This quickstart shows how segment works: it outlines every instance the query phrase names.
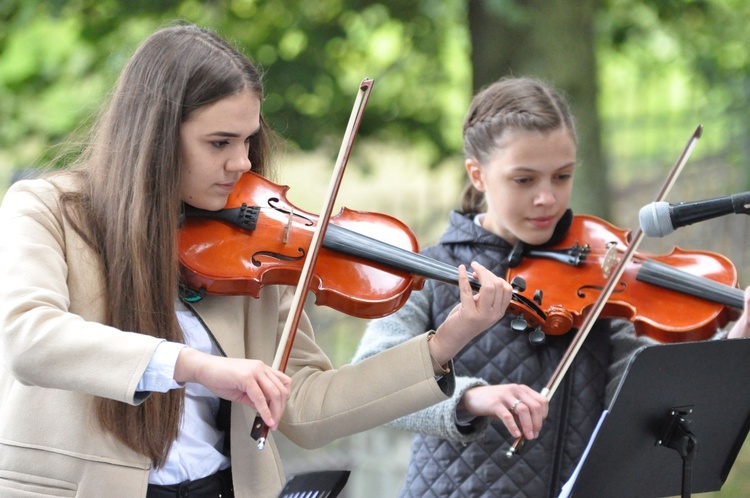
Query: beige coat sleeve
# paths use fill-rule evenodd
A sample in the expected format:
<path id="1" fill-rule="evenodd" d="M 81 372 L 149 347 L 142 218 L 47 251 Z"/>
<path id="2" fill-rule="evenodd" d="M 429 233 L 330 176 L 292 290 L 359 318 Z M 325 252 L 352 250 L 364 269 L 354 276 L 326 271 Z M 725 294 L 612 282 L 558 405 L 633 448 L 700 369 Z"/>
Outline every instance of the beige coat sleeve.
<path id="1" fill-rule="evenodd" d="M 282 420 L 281 429 L 294 443 L 306 448 L 320 447 L 338 438 L 373 428 L 399 417 L 445 400 L 448 396 L 442 391 L 436 380 L 427 344 L 427 335 L 423 334 L 394 348 L 382 352 L 357 364 L 346 365 L 338 369 L 333 369 L 326 355 L 315 342 L 309 321 L 305 318 L 301 323 L 289 362 L 288 371 L 293 380 L 292 394 Z M 287 293 L 282 300 L 281 315 L 285 317 L 291 294 Z"/>
<path id="2" fill-rule="evenodd" d="M 292 378 L 292 392 L 280 424 L 280 430 L 291 440 L 305 449 L 319 447 L 339 438 L 379 426 L 388 421 L 447 399 L 453 392 L 444 392 L 436 380 L 427 344 L 427 335 L 423 334 L 363 362 L 334 369 L 328 357 L 316 342 L 309 318 L 304 314 L 301 318 L 285 373 Z M 207 296 L 193 306 L 204 321 L 228 356 L 258 359 L 272 365 L 294 293 L 294 288 L 282 286 L 264 286 L 258 298 L 222 296 Z M 243 431 L 249 431 L 256 413 L 245 406 L 243 410 Z"/>
<path id="3" fill-rule="evenodd" d="M 21 384 L 80 392 L 136 404 L 135 389 L 160 339 L 122 331 L 97 323 L 103 320 L 105 303 L 99 263 L 93 252 L 65 221 L 60 211 L 56 189 L 46 180 L 32 180 L 15 183 L 4 197 L 0 214 L 0 279 L 4 283 L 0 287 L 0 349 L 4 365 Z"/>

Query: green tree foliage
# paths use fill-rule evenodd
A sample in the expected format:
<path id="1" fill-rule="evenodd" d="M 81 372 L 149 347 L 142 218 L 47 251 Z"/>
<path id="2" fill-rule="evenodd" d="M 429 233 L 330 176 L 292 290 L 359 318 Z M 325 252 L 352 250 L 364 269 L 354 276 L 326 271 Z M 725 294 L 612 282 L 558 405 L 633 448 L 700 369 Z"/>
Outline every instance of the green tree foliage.
<path id="1" fill-rule="evenodd" d="M 693 124 L 711 122 L 704 141 L 713 141 L 709 147 L 702 144 L 697 154 L 707 151 L 713 154 L 720 150 L 730 150 L 734 157 L 727 158 L 735 163 L 744 162 L 750 147 L 750 124 L 746 117 L 750 107 L 750 53 L 747 48 L 750 3 L 742 0 L 606 0 L 598 24 L 600 60 L 609 61 L 607 69 L 599 75 L 608 96 L 602 111 L 608 119 L 623 118 L 619 112 L 627 86 L 647 87 L 662 94 L 659 100 L 649 99 L 647 95 L 634 96 L 629 108 L 642 117 L 647 113 L 680 116 L 691 115 Z M 665 129 L 663 121 L 660 130 L 648 130 L 649 135 L 661 135 L 662 144 L 675 143 L 666 139 L 671 130 Z M 631 140 L 631 151 L 619 151 L 624 155 L 640 150 L 639 144 L 646 144 L 648 140 Z"/>
<path id="2" fill-rule="evenodd" d="M 237 44 L 265 70 L 268 94 L 264 110 L 272 125 L 303 149 L 313 149 L 342 134 L 359 80 L 365 77 L 375 78 L 375 85 L 360 135 L 430 146 L 435 160 L 442 153 L 460 151 L 460 123 L 474 87 L 488 63 L 472 69 L 469 53 L 475 61 L 493 61 L 511 41 L 470 45 L 467 3 L 459 0 L 381 1 L 224 0 L 212 2 L 193 0 L 4 0 L 0 8 L 0 161 L 26 165 L 38 161 L 40 152 L 63 138 L 95 112 L 130 52 L 155 28 L 175 18 L 211 27 Z M 673 64 L 676 57 L 703 75 L 706 87 L 716 94 L 717 112 L 723 112 L 733 102 L 748 100 L 750 63 L 745 41 L 750 4 L 741 0 L 606 0 L 597 5 L 597 43 L 600 53 L 623 52 L 640 67 Z M 529 31 L 544 21 L 536 8 L 530 13 L 528 0 L 475 0 L 513 29 Z M 523 59 L 541 50 L 530 45 L 512 51 Z M 599 106 L 606 111 L 607 101 Z"/>
<path id="3" fill-rule="evenodd" d="M 54 2 L 18 0 L 4 3 L 0 15 L 0 99 L 0 164 L 16 168 L 33 167 L 53 154 L 49 148 L 88 123 L 100 105 L 132 48 L 158 24 L 156 12 L 168 2 L 132 2 L 132 11 L 115 2 Z"/>
<path id="4" fill-rule="evenodd" d="M 518 75 L 532 76 L 543 79 L 568 96 L 572 112 L 577 121 L 579 166 L 571 206 L 575 212 L 594 214 L 606 218 L 610 217 L 608 170 L 600 144 L 600 118 L 598 110 L 598 97 L 596 49 L 594 22 L 600 0 L 582 0 L 575 2 L 563 0 L 470 0 L 468 4 L 468 20 L 471 33 L 473 84 L 475 90 L 490 84 L 501 76 Z"/>
<path id="5" fill-rule="evenodd" d="M 23 166 L 38 162 L 40 153 L 89 119 L 101 103 L 118 72 L 137 44 L 158 26 L 179 19 L 212 28 L 239 46 L 264 69 L 267 91 L 264 112 L 274 128 L 303 149 L 312 149 L 342 136 L 359 83 L 365 76 L 376 80 L 360 135 L 432 146 L 435 154 L 460 147 L 460 121 L 470 96 L 467 36 L 462 3 L 433 0 L 418 2 L 364 2 L 280 0 L 228 0 L 212 2 L 162 0 L 148 1 L 81 0 L 67 1 L 18 0 L 4 3 L 0 15 L 0 97 L 6 104 L 0 110 L 0 144 L 6 160 Z"/>

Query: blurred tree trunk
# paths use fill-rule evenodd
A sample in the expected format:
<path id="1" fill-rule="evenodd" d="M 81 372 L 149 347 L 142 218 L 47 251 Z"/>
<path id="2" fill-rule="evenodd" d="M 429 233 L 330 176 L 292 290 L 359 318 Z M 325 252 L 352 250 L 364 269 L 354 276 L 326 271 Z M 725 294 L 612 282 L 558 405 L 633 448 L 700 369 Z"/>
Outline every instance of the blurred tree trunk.
<path id="1" fill-rule="evenodd" d="M 468 15 L 472 46 L 473 86 L 475 91 L 506 75 L 538 77 L 550 83 L 567 95 L 577 123 L 580 168 L 577 172 L 572 207 L 576 213 L 596 215 L 610 219 L 609 190 L 607 168 L 601 148 L 599 119 L 597 109 L 597 68 L 595 55 L 594 22 L 599 0 L 582 0 L 575 2 L 563 0 L 469 0 Z"/>

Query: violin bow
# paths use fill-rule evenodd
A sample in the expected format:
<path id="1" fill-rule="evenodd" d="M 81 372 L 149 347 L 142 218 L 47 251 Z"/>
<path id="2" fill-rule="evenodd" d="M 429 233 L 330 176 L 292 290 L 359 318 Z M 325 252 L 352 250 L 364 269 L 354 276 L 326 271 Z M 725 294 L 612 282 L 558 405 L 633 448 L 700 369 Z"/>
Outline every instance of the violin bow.
<path id="1" fill-rule="evenodd" d="M 564 355 L 541 394 L 551 399 L 571 365 L 606 304 L 635 253 L 644 236 L 642 229 L 638 227 L 631 238 L 631 242 L 618 263 L 614 268 L 597 300 L 585 318 Z M 656 197 L 655 202 L 663 201 L 670 191 L 688 160 L 702 133 L 703 126 L 699 124 L 693 132 L 681 154 L 668 175 Z M 509 458 L 520 452 L 525 440 L 522 436 L 517 438 L 505 455 Z"/>
<path id="2" fill-rule="evenodd" d="M 336 198 L 351 151 L 373 83 L 372 79 L 365 78 L 360 84 L 359 89 L 342 142 L 337 159 L 315 230 L 305 260 L 286 321 L 273 362 L 272 367 L 282 372 L 286 369 L 304 307 L 305 299 L 312 282 L 313 270 L 323 243 L 325 232 L 329 222 Z M 251 435 L 257 442 L 258 449 L 264 449 L 269 429 L 258 414 L 253 424 Z"/>

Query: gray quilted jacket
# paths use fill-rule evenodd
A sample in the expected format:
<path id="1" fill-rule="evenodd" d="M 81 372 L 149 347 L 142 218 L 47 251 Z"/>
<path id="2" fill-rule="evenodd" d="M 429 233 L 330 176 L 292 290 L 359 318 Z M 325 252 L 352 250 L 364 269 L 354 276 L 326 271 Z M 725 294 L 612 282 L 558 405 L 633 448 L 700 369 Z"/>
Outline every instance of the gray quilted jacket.
<path id="1" fill-rule="evenodd" d="M 598 320 L 550 403 L 550 410 L 539 438 L 526 444 L 519 455 L 509 458 L 505 455 L 513 439 L 500 421 L 478 418 L 467 424 L 456 423 L 456 406 L 466 389 L 479 385 L 510 383 L 526 384 L 539 391 L 545 386 L 566 350 L 573 334 L 548 336 L 544 346 L 531 345 L 526 334 L 510 330 L 510 315 L 478 337 L 455 358 L 456 390 L 452 399 L 393 422 L 388 426 L 415 432 L 408 472 L 399 496 L 419 498 L 444 497 L 523 497 L 532 498 L 555 497 L 574 469 L 605 406 L 614 391 L 631 354 L 640 347 L 654 342 L 635 337 L 631 323 L 620 320 Z M 458 288 L 430 280 L 422 291 L 414 292 L 405 306 L 396 313 L 370 323 L 354 359 L 358 361 L 379 351 L 438 326 L 458 301 Z M 426 255 L 455 266 L 476 260 L 498 275 L 506 275 L 508 254 L 512 248 L 506 241 L 483 229 L 473 221 L 474 216 L 452 211 L 449 226 L 437 244 L 424 250 Z"/>

